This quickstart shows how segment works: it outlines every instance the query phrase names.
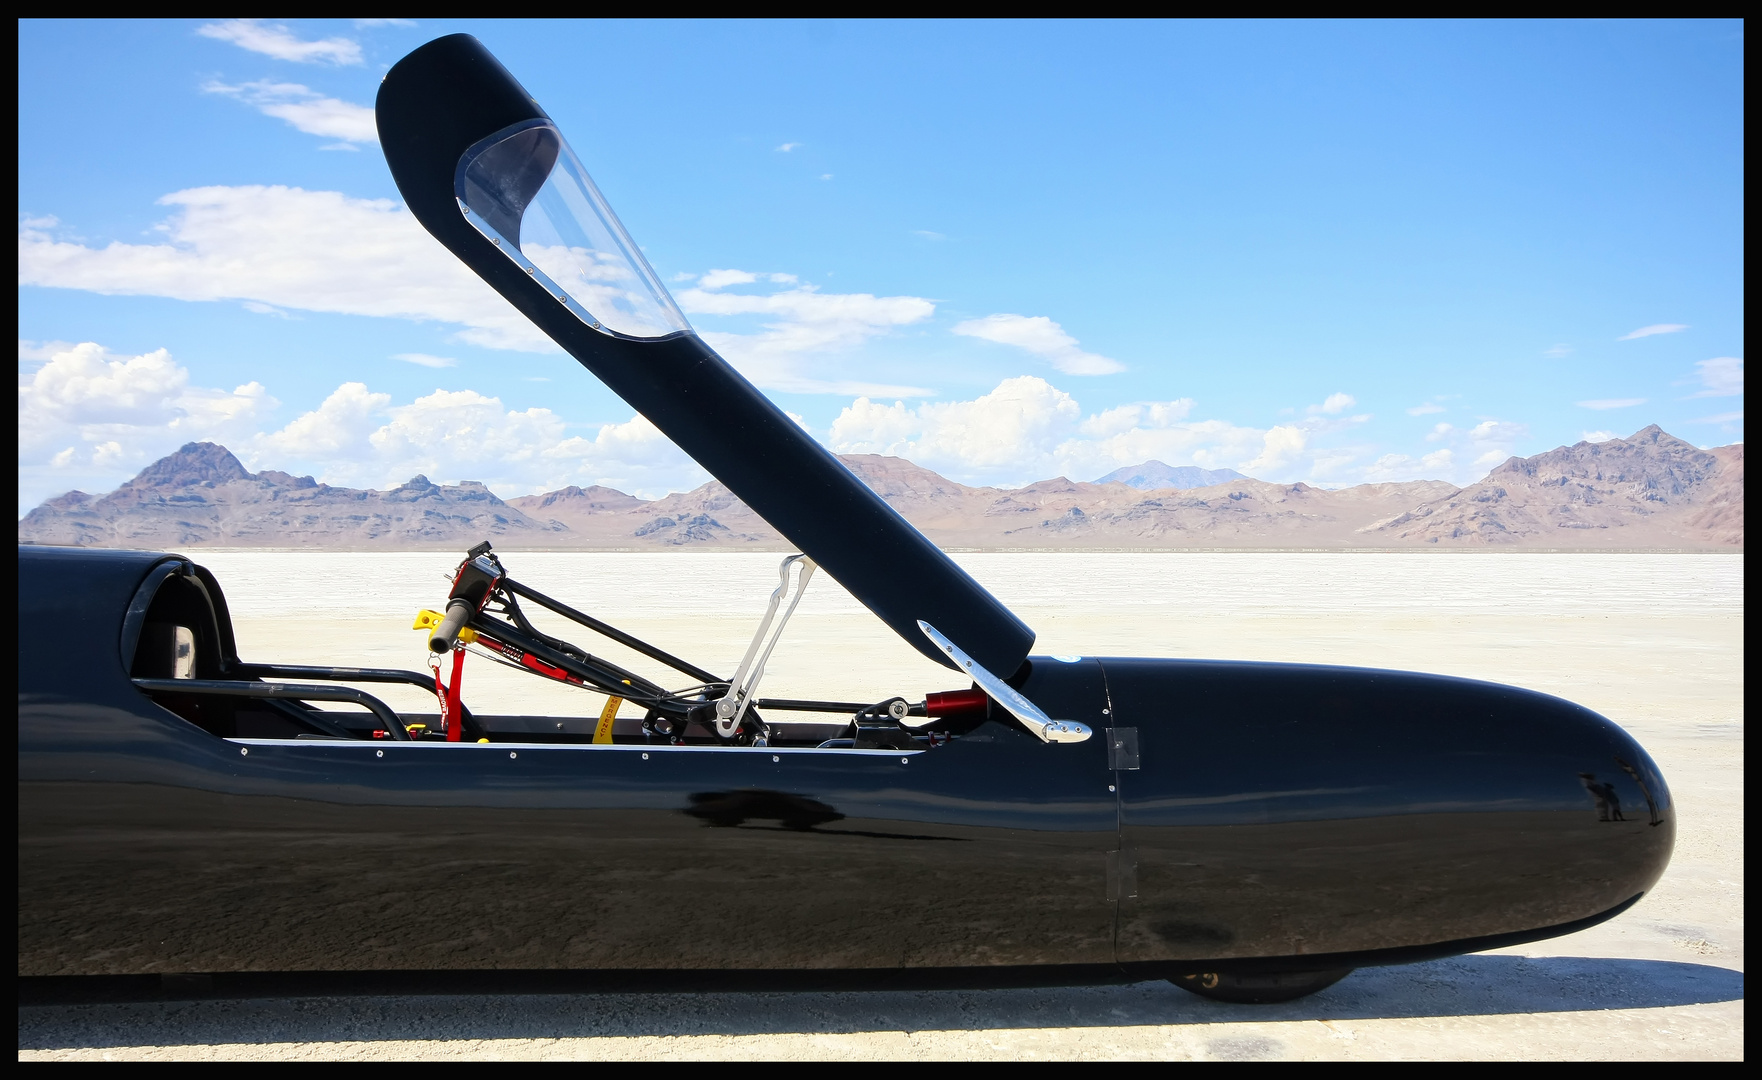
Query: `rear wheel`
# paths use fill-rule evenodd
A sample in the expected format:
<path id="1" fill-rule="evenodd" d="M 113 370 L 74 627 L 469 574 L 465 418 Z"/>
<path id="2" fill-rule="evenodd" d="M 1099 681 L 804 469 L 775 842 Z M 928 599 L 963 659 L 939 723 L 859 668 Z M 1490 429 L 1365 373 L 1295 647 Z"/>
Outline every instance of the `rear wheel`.
<path id="1" fill-rule="evenodd" d="M 1202 997 L 1234 1003 L 1267 1004 L 1291 1001 L 1325 989 L 1352 972 L 1352 967 L 1322 971 L 1231 973 L 1226 972 L 1196 973 L 1170 978 L 1173 984 Z"/>

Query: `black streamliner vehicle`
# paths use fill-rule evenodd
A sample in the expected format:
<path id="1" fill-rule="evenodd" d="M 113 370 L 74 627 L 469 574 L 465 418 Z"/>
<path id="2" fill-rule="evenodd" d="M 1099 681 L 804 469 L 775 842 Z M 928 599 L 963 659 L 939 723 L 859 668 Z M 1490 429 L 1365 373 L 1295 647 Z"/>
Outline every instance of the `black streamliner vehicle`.
<path id="1" fill-rule="evenodd" d="M 863 973 L 976 983 L 1168 978 L 1197 993 L 1234 1000 L 1283 1000 L 1324 987 L 1357 966 L 1414 961 L 1562 935 L 1620 914 L 1659 880 L 1674 844 L 1673 800 L 1648 754 L 1608 719 L 1559 698 L 1488 683 L 1391 671 L 1264 663 L 1030 656 L 1034 633 L 870 491 L 695 335 L 543 110 L 477 40 L 460 34 L 422 46 L 388 72 L 376 104 L 384 153 L 412 213 L 444 245 L 798 546 L 744 662 L 732 679 L 695 667 L 518 582 L 486 543 L 460 562 L 444 612 L 427 612 L 433 671 L 292 667 L 240 659 L 219 582 L 177 554 L 20 547 L 19 976 L 268 972 L 636 972 Z M 909 641 L 974 684 L 915 702 L 788 702 L 755 696 L 766 656 L 817 566 Z M 466 649 L 632 703 L 643 719 L 475 715 L 458 691 Z M 604 636 L 692 683 L 677 691 L 534 627 L 521 600 Z M 436 693 L 438 714 L 397 714 L 362 686 L 406 682 Z"/>

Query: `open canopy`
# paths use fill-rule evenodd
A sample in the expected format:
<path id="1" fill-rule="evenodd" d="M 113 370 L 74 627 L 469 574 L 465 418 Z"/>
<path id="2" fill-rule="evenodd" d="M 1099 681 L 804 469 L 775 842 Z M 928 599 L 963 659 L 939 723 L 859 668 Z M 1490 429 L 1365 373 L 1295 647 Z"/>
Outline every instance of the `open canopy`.
<path id="1" fill-rule="evenodd" d="M 697 336 L 545 111 L 475 38 L 457 34 L 428 43 L 400 61 L 386 76 L 375 104 L 380 137 L 392 174 L 413 214 L 431 233 L 544 331 L 922 653 L 946 665 L 956 666 L 918 630 L 920 621 L 933 625 L 982 667 L 1006 677 L 1019 668 L 1035 638 L 1031 630 L 872 491 Z"/>

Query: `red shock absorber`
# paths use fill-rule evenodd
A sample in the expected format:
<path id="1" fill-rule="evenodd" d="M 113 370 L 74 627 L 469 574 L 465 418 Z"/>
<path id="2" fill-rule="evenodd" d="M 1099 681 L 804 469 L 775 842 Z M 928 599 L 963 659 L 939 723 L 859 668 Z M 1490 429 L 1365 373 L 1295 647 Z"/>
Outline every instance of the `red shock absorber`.
<path id="1" fill-rule="evenodd" d="M 925 701 L 925 713 L 931 717 L 948 718 L 982 715 L 989 709 L 989 698 L 982 690 L 969 689 L 927 694 Z"/>

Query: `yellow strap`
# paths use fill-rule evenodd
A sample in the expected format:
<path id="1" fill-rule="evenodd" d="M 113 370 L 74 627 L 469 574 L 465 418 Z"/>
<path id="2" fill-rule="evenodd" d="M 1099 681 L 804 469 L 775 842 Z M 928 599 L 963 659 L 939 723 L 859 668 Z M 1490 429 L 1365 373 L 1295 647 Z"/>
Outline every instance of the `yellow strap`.
<path id="1" fill-rule="evenodd" d="M 610 696 L 607 700 L 600 716 L 593 740 L 595 744 L 609 744 L 613 742 L 612 729 L 618 710 L 624 700 L 620 697 Z"/>

